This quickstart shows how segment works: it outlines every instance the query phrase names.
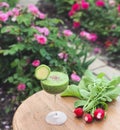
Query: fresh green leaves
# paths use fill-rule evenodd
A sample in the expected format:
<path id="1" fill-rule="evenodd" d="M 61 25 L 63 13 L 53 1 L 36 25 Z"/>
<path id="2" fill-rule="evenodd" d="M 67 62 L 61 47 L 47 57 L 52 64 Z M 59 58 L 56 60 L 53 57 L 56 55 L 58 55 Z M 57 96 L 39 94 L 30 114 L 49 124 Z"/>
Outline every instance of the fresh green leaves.
<path id="1" fill-rule="evenodd" d="M 15 26 L 11 25 L 7 25 L 9 26 L 6 26 L 1 29 L 1 33 L 7 33 L 15 35 L 19 35 L 20 33 L 20 28 L 18 26 L 14 25 Z"/>
<path id="2" fill-rule="evenodd" d="M 73 85 L 69 85 L 67 89 L 60 95 L 63 96 L 71 96 L 81 98 L 81 96 L 79 92 L 79 87 L 77 85 L 71 84 Z"/>
<path id="3" fill-rule="evenodd" d="M 23 44 L 17 43 L 19 44 L 14 44 L 8 47 L 11 49 L 9 49 L 3 50 L 3 54 L 4 56 L 7 55 L 13 55 L 17 53 L 19 51 L 21 51 L 25 49 L 25 45 Z"/>
<path id="4" fill-rule="evenodd" d="M 99 75 L 94 75 L 91 71 L 87 70 L 81 80 L 78 86 L 76 85 L 72 85 L 72 86 L 67 88 L 62 94 L 62 96 L 73 96 L 79 98 L 74 104 L 75 108 L 83 106 L 84 111 L 92 113 L 97 107 L 104 107 L 102 108 L 107 109 L 107 104 L 108 102 L 112 102 L 115 99 L 120 95 L 120 85 L 119 87 L 120 81 L 120 77 L 117 77 L 111 80 L 109 80 L 105 78 L 105 74 L 103 73 L 97 74 Z"/>

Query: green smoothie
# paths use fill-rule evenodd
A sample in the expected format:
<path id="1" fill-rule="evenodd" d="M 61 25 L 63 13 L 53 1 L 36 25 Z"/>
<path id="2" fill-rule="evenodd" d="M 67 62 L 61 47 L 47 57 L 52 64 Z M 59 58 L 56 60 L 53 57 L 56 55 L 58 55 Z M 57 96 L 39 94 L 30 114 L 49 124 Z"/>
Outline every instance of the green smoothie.
<path id="1" fill-rule="evenodd" d="M 63 92 L 67 87 L 69 83 L 69 80 L 68 75 L 62 72 L 55 71 L 51 71 L 53 72 L 50 72 L 49 77 L 48 75 L 47 79 L 41 81 L 41 85 L 43 89 L 47 92 L 51 94 L 57 94 Z"/>

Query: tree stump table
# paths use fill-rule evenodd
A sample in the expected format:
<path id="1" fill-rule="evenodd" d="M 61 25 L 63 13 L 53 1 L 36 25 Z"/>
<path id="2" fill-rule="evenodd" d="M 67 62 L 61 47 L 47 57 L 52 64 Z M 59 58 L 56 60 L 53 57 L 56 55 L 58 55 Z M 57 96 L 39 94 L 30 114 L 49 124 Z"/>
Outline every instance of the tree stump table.
<path id="1" fill-rule="evenodd" d="M 41 92 L 38 92 L 27 99 L 19 106 L 14 115 L 13 120 L 13 130 L 120 130 L 120 97 L 115 101 L 109 104 L 109 107 L 108 107 L 106 119 L 104 119 L 101 121 L 93 121 L 92 123 L 88 124 L 81 118 L 80 119 L 76 118 L 73 112 L 74 108 L 74 101 L 78 100 L 77 99 L 72 97 L 60 97 L 60 95 L 57 96 L 56 107 L 57 105 L 57 110 L 63 111 L 67 116 L 68 118 L 65 124 L 57 126 L 51 125 L 46 123 L 45 121 L 45 117 L 49 112 L 54 110 L 54 99 L 53 95 L 47 93 L 43 91 L 39 91 Z"/>

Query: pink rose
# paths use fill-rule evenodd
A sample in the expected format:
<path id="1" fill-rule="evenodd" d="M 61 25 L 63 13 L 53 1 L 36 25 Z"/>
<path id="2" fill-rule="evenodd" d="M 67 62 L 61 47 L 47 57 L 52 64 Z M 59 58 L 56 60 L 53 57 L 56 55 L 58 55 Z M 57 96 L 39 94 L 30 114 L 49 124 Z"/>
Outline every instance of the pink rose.
<path id="1" fill-rule="evenodd" d="M 10 9 L 7 13 L 8 16 L 12 16 L 13 14 L 13 13 Z"/>
<path id="2" fill-rule="evenodd" d="M 26 85 L 24 83 L 20 83 L 19 85 L 18 83 L 17 90 L 20 91 L 24 91 L 26 89 Z"/>
<path id="3" fill-rule="evenodd" d="M 68 14 L 69 17 L 73 16 L 75 13 L 75 11 L 74 10 L 70 10 Z"/>
<path id="4" fill-rule="evenodd" d="M 85 31 L 81 31 L 80 34 L 81 37 L 84 37 L 88 40 L 93 42 L 97 40 L 98 37 L 97 36 L 95 33 L 89 33 Z"/>
<path id="5" fill-rule="evenodd" d="M 85 31 L 81 31 L 80 34 L 81 37 L 85 37 L 87 40 L 91 40 L 91 36 L 90 33 L 89 33 Z"/>
<path id="6" fill-rule="evenodd" d="M 85 37 L 87 33 L 86 31 L 81 31 L 80 34 L 81 37 Z"/>
<path id="7" fill-rule="evenodd" d="M 22 41 L 22 37 L 18 36 L 17 37 L 17 41 L 20 42 Z"/>
<path id="8" fill-rule="evenodd" d="M 80 80 L 80 76 L 78 75 L 74 72 L 73 72 L 70 77 L 71 77 L 71 80 L 77 82 L 81 81 Z"/>
<path id="9" fill-rule="evenodd" d="M 50 33 L 48 28 L 44 27 L 42 28 L 38 26 L 33 27 L 36 28 L 38 31 L 46 36 L 50 35 L 48 34 Z"/>
<path id="10" fill-rule="evenodd" d="M 45 36 L 36 34 L 35 37 L 35 38 L 39 44 L 40 43 L 42 45 L 46 44 L 47 40 L 47 38 Z"/>
<path id="11" fill-rule="evenodd" d="M 114 0 L 109 0 L 108 2 L 111 7 L 112 5 L 112 7 L 116 5 L 116 1 Z"/>
<path id="12" fill-rule="evenodd" d="M 0 2 L 0 7 L 4 7 L 9 8 L 9 4 L 5 2 Z"/>
<path id="13" fill-rule="evenodd" d="M 59 58 L 64 60 L 66 62 L 68 58 L 68 54 L 64 52 L 62 52 L 58 54 L 58 56 Z"/>
<path id="14" fill-rule="evenodd" d="M 78 11 L 80 8 L 80 4 L 78 3 L 76 3 L 72 5 L 72 10 L 74 11 Z"/>
<path id="15" fill-rule="evenodd" d="M 14 8 L 13 7 L 12 12 L 14 16 L 19 16 L 20 14 L 20 10 L 18 8 Z"/>
<path id="16" fill-rule="evenodd" d="M 119 14 L 120 12 L 120 3 L 117 8 L 118 12 Z"/>
<path id="17" fill-rule="evenodd" d="M 5 22 L 8 20 L 8 16 L 9 17 L 7 13 L 0 13 L 0 21 Z"/>
<path id="18" fill-rule="evenodd" d="M 35 60 L 32 62 L 32 66 L 36 67 L 40 65 L 40 60 Z"/>
<path id="19" fill-rule="evenodd" d="M 38 15 L 40 13 L 39 10 L 35 5 L 31 4 L 28 6 L 28 11 L 32 13 L 34 15 Z"/>
<path id="20" fill-rule="evenodd" d="M 46 36 L 48 36 L 50 32 L 48 28 L 44 27 L 43 30 L 43 34 Z"/>
<path id="21" fill-rule="evenodd" d="M 102 0 L 97 0 L 95 4 L 97 5 L 95 6 L 101 7 L 105 6 L 105 2 Z"/>
<path id="22" fill-rule="evenodd" d="M 84 1 L 82 1 L 81 6 L 82 9 L 86 9 L 86 11 L 89 7 L 89 3 Z"/>
<path id="23" fill-rule="evenodd" d="M 65 58 L 64 57 L 64 53 L 62 52 L 58 54 L 58 57 L 61 59 Z"/>
<path id="24" fill-rule="evenodd" d="M 73 27 L 76 28 L 80 27 L 80 22 L 76 21 L 73 22 Z"/>
<path id="25" fill-rule="evenodd" d="M 101 53 L 101 49 L 97 47 L 95 48 L 94 49 L 94 53 L 96 54 Z"/>
<path id="26" fill-rule="evenodd" d="M 95 33 L 91 33 L 90 35 L 90 39 L 89 40 L 93 42 L 95 42 L 97 39 L 98 38 L 96 34 Z"/>
<path id="27" fill-rule="evenodd" d="M 70 30 L 64 30 L 63 32 L 64 36 L 70 37 L 69 36 L 73 35 L 72 31 Z"/>
<path id="28" fill-rule="evenodd" d="M 46 18 L 46 14 L 45 14 L 41 12 L 40 13 L 39 11 L 38 16 L 40 19 L 45 19 Z"/>

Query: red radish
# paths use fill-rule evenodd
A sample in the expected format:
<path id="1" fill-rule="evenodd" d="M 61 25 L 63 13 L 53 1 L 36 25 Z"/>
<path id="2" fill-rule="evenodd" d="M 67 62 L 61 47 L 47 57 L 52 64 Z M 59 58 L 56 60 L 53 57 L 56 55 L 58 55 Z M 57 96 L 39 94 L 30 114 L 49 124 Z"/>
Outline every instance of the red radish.
<path id="1" fill-rule="evenodd" d="M 91 123 L 93 120 L 93 118 L 91 114 L 87 113 L 86 115 L 85 113 L 84 119 L 87 123 Z"/>
<path id="2" fill-rule="evenodd" d="M 94 117 L 99 120 L 103 119 L 104 118 L 105 112 L 102 108 L 97 108 L 94 112 Z"/>
<path id="3" fill-rule="evenodd" d="M 82 108 L 79 107 L 75 109 L 74 112 L 77 118 L 78 117 L 79 118 L 80 116 L 81 118 L 84 112 Z"/>

